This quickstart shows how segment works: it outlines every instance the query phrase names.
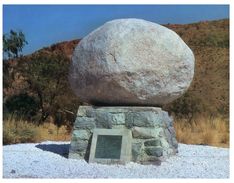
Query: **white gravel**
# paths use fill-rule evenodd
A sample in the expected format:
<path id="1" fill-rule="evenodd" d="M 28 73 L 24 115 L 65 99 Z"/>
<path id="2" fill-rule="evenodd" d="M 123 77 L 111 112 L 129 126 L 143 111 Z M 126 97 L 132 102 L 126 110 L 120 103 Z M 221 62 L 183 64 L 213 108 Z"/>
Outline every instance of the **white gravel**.
<path id="1" fill-rule="evenodd" d="M 229 148 L 220 148 L 207 146 L 203 146 L 179 144 L 179 154 L 168 159 L 159 166 L 149 165 L 141 165 L 132 162 L 126 165 L 112 165 L 90 164 L 83 160 L 68 159 L 61 155 L 67 154 L 69 146 L 69 142 L 58 142 L 46 141 L 46 142 L 34 144 L 20 144 L 3 146 L 3 177 L 6 178 L 229 178 Z"/>

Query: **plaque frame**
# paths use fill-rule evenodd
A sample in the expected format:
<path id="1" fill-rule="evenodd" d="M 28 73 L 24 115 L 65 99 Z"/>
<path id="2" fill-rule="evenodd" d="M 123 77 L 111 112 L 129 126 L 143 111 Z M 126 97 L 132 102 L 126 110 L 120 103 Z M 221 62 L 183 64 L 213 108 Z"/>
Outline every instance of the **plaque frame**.
<path id="1" fill-rule="evenodd" d="M 131 158 L 132 142 L 132 135 L 131 130 L 125 129 L 99 129 L 97 128 L 93 130 L 93 133 L 91 145 L 89 159 L 89 163 L 93 163 L 110 164 L 125 164 L 129 162 L 130 162 Z M 119 159 L 103 158 L 97 158 L 95 157 L 97 141 L 99 135 L 116 136 L 122 136 L 122 142 L 121 146 L 120 157 Z"/>

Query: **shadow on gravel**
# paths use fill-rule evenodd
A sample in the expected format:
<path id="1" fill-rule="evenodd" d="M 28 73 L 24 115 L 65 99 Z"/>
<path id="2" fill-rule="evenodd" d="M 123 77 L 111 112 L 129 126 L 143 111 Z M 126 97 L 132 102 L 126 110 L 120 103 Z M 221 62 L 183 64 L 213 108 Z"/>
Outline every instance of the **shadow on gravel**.
<path id="1" fill-rule="evenodd" d="M 58 154 L 66 158 L 68 158 L 69 150 L 69 148 L 70 144 L 39 144 L 34 147 L 36 147 L 44 151 L 47 151 Z"/>

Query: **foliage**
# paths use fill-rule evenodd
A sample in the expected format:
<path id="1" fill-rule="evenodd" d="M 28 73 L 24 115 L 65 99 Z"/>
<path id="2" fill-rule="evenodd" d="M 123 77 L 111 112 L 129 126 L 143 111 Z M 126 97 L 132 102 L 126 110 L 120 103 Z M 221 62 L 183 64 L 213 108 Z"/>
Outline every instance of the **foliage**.
<path id="1" fill-rule="evenodd" d="M 30 61 L 25 63 L 22 73 L 33 92 L 35 93 L 38 99 L 41 113 L 41 117 L 39 122 L 44 122 L 49 115 L 55 116 L 58 112 L 58 111 L 63 109 L 64 105 L 60 99 L 63 95 L 70 94 L 68 90 L 68 81 L 67 77 L 69 66 L 69 62 L 68 58 L 64 55 L 60 53 L 50 53 L 41 51 L 33 55 L 30 59 Z M 60 123 L 62 122 L 57 122 Z"/>
<path id="2" fill-rule="evenodd" d="M 3 87 L 5 88 L 9 87 L 12 82 L 10 73 L 9 72 L 9 64 L 7 62 L 3 62 Z"/>
<path id="3" fill-rule="evenodd" d="M 20 52 L 22 52 L 23 47 L 27 44 L 29 43 L 26 41 L 24 33 L 22 31 L 18 31 L 18 32 L 11 29 L 9 34 L 4 34 L 3 37 L 3 51 L 6 55 L 7 53 L 8 58 L 16 58 L 18 57 Z"/>
<path id="4" fill-rule="evenodd" d="M 25 93 L 26 94 L 15 95 L 7 99 L 4 106 L 9 113 L 12 113 L 16 115 L 17 116 L 19 116 L 24 119 L 30 119 L 30 117 L 34 116 L 38 110 L 39 107 L 38 102 L 39 101 L 36 101 L 35 97 L 29 95 Z"/>

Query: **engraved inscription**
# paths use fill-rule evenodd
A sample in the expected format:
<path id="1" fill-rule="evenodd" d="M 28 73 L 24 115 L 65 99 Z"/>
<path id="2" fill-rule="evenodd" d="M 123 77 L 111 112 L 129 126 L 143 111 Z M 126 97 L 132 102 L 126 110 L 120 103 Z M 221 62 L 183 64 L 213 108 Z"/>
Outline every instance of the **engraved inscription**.
<path id="1" fill-rule="evenodd" d="M 95 154 L 95 158 L 112 159 L 120 159 L 121 151 L 122 140 L 122 136 L 118 135 L 98 135 L 97 140 L 97 142 Z"/>

